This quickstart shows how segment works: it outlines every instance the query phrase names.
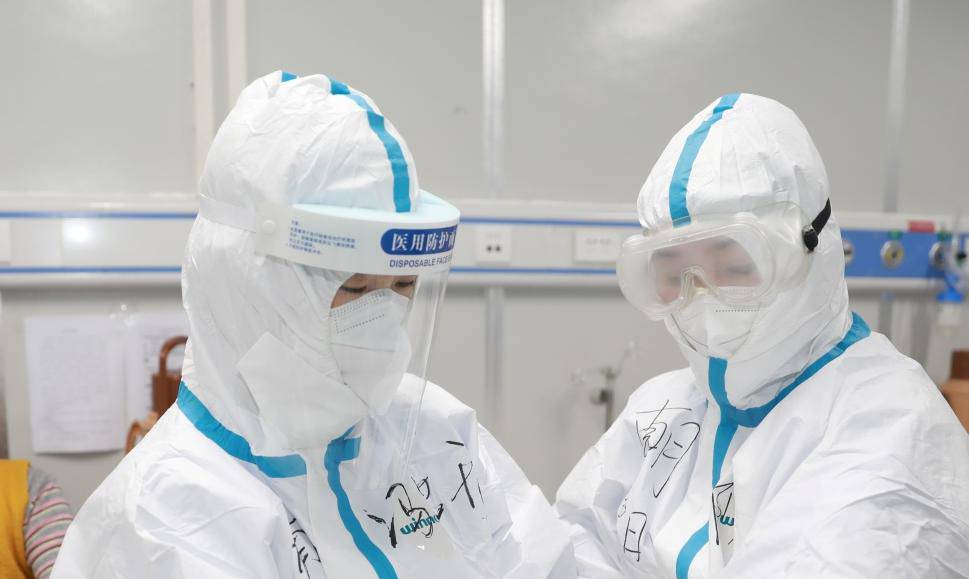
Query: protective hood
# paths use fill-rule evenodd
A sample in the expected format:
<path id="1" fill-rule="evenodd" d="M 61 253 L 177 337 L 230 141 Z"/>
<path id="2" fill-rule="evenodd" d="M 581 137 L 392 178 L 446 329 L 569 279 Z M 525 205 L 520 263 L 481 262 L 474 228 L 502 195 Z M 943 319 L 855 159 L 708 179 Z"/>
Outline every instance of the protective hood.
<path id="1" fill-rule="evenodd" d="M 244 437 L 256 453 L 276 454 L 308 444 L 291 440 L 276 427 L 286 419 L 286 409 L 308 403 L 297 394 L 326 387 L 327 397 L 317 399 L 314 417 L 328 421 L 327 435 L 339 436 L 367 413 L 367 405 L 344 385 L 331 342 L 330 305 L 339 287 L 353 272 L 306 266 L 258 249 L 260 231 L 244 224 L 265 207 L 311 206 L 391 217 L 417 214 L 423 205 L 411 154 L 402 137 L 367 96 L 321 74 L 299 78 L 277 70 L 248 85 L 216 135 L 208 155 L 200 184 L 202 210 L 189 235 L 182 272 L 183 301 L 192 330 L 183 368 L 183 381 L 225 428 Z M 309 230 L 289 245 L 300 250 L 327 243 L 347 245 L 345 239 L 328 240 Z M 269 412 L 259 412 L 262 402 L 280 394 L 292 397 Z"/>
<path id="2" fill-rule="evenodd" d="M 829 199 L 829 187 L 825 167 L 804 125 L 792 111 L 774 100 L 746 93 L 724 95 L 700 112 L 675 135 L 656 163 L 641 190 L 637 203 L 641 223 L 647 231 L 707 215 L 720 215 L 754 211 L 778 203 L 796 203 L 809 217 L 821 213 Z M 753 315 L 753 329 L 729 359 L 726 382 L 729 401 L 739 409 L 768 403 L 789 380 L 840 340 L 851 325 L 840 230 L 834 218 L 822 230 L 805 280 L 800 286 L 782 291 L 774 301 Z M 671 315 L 664 322 L 690 364 L 700 387 L 706 390 L 709 359 L 687 339 Z"/>

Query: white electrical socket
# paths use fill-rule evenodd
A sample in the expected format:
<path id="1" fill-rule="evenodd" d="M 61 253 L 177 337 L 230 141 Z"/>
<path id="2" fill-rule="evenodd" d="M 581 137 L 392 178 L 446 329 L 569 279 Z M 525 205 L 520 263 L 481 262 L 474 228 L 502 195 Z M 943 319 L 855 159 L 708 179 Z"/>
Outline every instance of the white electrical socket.
<path id="1" fill-rule="evenodd" d="M 604 264 L 614 264 L 620 255 L 621 243 L 621 237 L 619 233 L 600 228 L 578 229 L 574 231 L 574 249 L 573 258 L 575 263 Z"/>
<path id="2" fill-rule="evenodd" d="M 509 263 L 511 259 L 511 227 L 506 225 L 476 225 L 475 230 L 475 259 L 477 263 Z"/>

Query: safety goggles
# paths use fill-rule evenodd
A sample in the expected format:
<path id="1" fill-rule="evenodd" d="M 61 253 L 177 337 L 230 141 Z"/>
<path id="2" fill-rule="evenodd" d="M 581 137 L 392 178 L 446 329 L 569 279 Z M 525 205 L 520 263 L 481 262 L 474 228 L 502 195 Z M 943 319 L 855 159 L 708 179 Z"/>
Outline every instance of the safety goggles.
<path id="1" fill-rule="evenodd" d="M 794 203 L 778 203 L 751 211 L 732 214 L 697 216 L 688 224 L 681 226 L 670 225 L 629 237 L 623 244 L 617 270 L 621 291 L 630 302 L 653 319 L 660 319 L 690 303 L 697 294 L 711 294 L 723 303 L 734 306 L 765 305 L 779 293 L 802 282 L 809 268 L 811 253 L 817 245 L 820 232 L 830 215 L 830 203 L 812 220 Z"/>

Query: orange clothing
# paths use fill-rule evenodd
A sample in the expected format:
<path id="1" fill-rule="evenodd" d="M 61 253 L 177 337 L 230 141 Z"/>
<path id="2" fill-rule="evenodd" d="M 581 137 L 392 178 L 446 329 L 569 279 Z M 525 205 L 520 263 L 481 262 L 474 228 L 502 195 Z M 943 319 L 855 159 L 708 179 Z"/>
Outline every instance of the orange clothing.
<path id="1" fill-rule="evenodd" d="M 29 499 L 28 484 L 28 476 L 29 462 L 22 460 L 0 460 L 0 577 L 14 579 L 19 578 L 32 579 L 33 575 L 27 563 L 25 552 L 25 539 L 23 535 L 24 520 Z"/>

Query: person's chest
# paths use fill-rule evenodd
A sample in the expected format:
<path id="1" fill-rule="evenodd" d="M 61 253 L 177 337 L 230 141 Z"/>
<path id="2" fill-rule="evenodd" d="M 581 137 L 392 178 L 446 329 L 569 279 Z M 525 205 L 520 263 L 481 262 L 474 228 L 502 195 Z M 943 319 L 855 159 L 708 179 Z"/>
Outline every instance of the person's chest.
<path id="1" fill-rule="evenodd" d="M 480 576 L 501 559 L 497 554 L 502 542 L 496 539 L 495 530 L 511 525 L 507 506 L 498 481 L 485 458 L 473 451 L 468 440 L 452 437 L 429 449 L 427 440 L 419 440 L 413 458 L 403 471 L 390 467 L 396 463 L 381 455 L 381 447 L 364 440 L 359 447 L 359 457 L 341 462 L 316 462 L 306 455 L 307 476 L 268 481 L 286 507 L 291 534 L 288 538 L 296 577 L 338 577 L 371 574 L 376 568 L 391 569 L 398 577 L 416 577 L 441 573 L 446 576 Z"/>
<path id="2" fill-rule="evenodd" d="M 289 519 L 291 558 L 293 565 L 293 577 L 303 579 L 325 579 L 326 575 L 323 567 L 323 563 L 317 551 L 303 525 L 296 517 L 287 511 Z"/>
<path id="3" fill-rule="evenodd" d="M 672 576 L 689 568 L 689 577 L 700 577 L 727 564 L 741 546 L 765 505 L 782 493 L 802 462 L 814 451 L 825 429 L 822 412 L 815 418 L 804 418 L 797 410 L 798 404 L 781 404 L 756 429 L 722 424 L 719 411 L 686 399 L 637 409 L 635 424 L 640 443 L 640 454 L 629 459 L 642 461 L 638 474 L 616 512 L 616 546 L 621 568 L 630 576 Z"/>

